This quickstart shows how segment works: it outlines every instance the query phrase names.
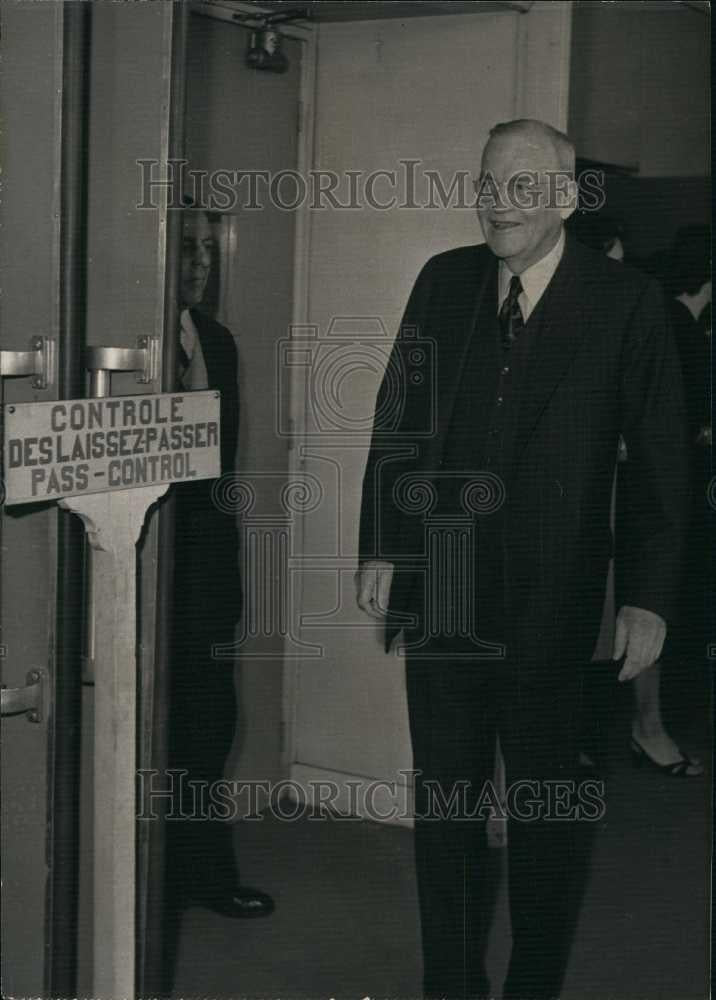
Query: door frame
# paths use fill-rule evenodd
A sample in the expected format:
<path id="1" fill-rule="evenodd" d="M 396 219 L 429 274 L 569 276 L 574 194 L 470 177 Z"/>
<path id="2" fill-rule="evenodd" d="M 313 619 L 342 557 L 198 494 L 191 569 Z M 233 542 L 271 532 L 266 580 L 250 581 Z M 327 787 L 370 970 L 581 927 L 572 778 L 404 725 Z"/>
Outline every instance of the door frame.
<path id="1" fill-rule="evenodd" d="M 306 179 L 313 166 L 317 38 L 317 25 L 281 25 L 281 35 L 302 42 L 300 85 L 297 127 L 297 172 Z M 309 206 L 305 198 L 295 211 L 292 328 L 305 327 L 309 320 L 309 266 L 311 243 L 311 219 Z M 303 453 L 309 401 L 305 391 L 304 377 L 300 367 L 293 367 L 287 380 L 290 418 L 293 432 L 288 444 L 288 481 L 301 481 L 305 473 L 305 460 Z M 285 636 L 282 676 L 282 703 L 281 766 L 284 777 L 288 777 L 295 758 L 296 737 L 295 726 L 295 694 L 300 661 L 291 650 L 290 636 Z M 190 0 L 190 12 L 236 25 L 234 16 L 237 12 L 256 16 L 256 8 L 241 2 L 228 4 L 219 0 Z M 293 557 L 301 559 L 304 551 L 304 517 L 296 512 L 293 516 Z M 299 573 L 295 591 L 298 609 L 303 607 L 304 576 Z"/>

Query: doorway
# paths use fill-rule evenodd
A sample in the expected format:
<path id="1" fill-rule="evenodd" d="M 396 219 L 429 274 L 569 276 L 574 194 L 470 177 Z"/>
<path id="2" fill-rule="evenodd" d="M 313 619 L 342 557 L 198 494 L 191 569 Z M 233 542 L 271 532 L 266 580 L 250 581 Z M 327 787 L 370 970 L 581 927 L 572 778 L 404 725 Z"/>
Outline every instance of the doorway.
<path id="1" fill-rule="evenodd" d="M 194 13 L 189 18 L 187 54 L 186 159 L 186 189 L 191 197 L 218 211 L 214 217 L 219 228 L 218 288 L 205 306 L 235 337 L 239 358 L 239 441 L 235 481 L 224 490 L 226 502 L 233 504 L 240 521 L 244 611 L 237 642 L 238 664 L 236 679 L 239 711 L 236 742 L 226 772 L 231 778 L 275 782 L 282 777 L 283 667 L 282 595 L 279 591 L 286 574 L 281 563 L 286 554 L 281 542 L 290 526 L 284 495 L 290 466 L 289 439 L 277 420 L 278 405 L 290 390 L 277 365 L 281 343 L 288 337 L 295 310 L 295 268 L 298 213 L 283 208 L 271 179 L 297 171 L 301 157 L 302 84 L 305 42 L 298 37 L 283 37 L 283 51 L 288 63 L 284 73 L 258 72 L 245 63 L 251 32 L 240 24 Z"/>

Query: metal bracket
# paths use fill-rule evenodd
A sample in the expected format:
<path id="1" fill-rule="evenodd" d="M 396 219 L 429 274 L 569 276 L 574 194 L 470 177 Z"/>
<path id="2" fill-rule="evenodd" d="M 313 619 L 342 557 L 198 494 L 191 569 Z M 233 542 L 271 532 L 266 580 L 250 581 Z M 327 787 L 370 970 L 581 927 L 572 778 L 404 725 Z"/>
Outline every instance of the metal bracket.
<path id="1" fill-rule="evenodd" d="M 32 338 L 29 351 L 9 350 L 0 350 L 0 377 L 16 377 L 34 375 L 33 386 L 37 389 L 45 389 L 54 382 L 56 366 L 56 344 L 54 339 L 40 335 Z"/>
<path id="2" fill-rule="evenodd" d="M 137 372 L 137 382 L 145 384 L 158 380 L 159 375 L 160 347 L 160 339 L 155 336 L 142 335 L 137 338 L 136 348 L 93 346 L 86 348 L 86 367 L 90 371 L 92 379 L 91 396 L 96 397 L 104 397 L 110 394 L 110 375 L 111 371 Z"/>
<path id="3" fill-rule="evenodd" d="M 35 669 L 30 671 L 26 676 L 26 683 L 24 687 L 10 688 L 1 687 L 0 693 L 1 715 L 6 716 L 24 713 L 28 722 L 41 723 L 43 716 L 43 701 L 45 676 L 42 670 Z"/>

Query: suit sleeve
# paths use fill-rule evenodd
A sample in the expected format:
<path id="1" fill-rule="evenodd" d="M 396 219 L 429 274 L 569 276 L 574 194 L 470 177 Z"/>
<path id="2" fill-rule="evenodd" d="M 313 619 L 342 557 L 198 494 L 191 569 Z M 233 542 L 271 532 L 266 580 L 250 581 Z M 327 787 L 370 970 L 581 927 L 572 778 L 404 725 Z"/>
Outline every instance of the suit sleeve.
<path id="1" fill-rule="evenodd" d="M 402 364 L 399 330 L 376 399 L 372 437 L 363 481 L 359 541 L 359 564 L 375 559 L 396 562 L 402 553 L 401 536 L 404 518 L 395 503 L 394 487 L 397 480 L 407 469 L 406 461 L 390 460 L 402 449 L 416 449 L 420 446 L 411 437 L 411 428 L 420 423 L 422 416 L 418 411 L 423 401 L 408 380 L 398 375 L 405 370 Z M 430 295 L 432 259 L 422 269 L 411 292 L 402 320 L 400 330 L 415 328 L 420 336 L 424 331 Z M 386 414 L 398 413 L 398 417 L 387 430 Z M 419 455 L 415 454 L 410 464 L 417 463 Z"/>
<path id="2" fill-rule="evenodd" d="M 680 363 L 658 285 L 648 284 L 632 316 L 624 347 L 621 383 L 621 432 L 627 445 L 628 469 L 623 498 L 626 515 L 624 554 L 624 590 L 622 603 L 653 611 L 670 623 L 674 620 L 682 580 L 684 547 L 689 495 L 689 475 L 687 441 L 687 423 Z"/>

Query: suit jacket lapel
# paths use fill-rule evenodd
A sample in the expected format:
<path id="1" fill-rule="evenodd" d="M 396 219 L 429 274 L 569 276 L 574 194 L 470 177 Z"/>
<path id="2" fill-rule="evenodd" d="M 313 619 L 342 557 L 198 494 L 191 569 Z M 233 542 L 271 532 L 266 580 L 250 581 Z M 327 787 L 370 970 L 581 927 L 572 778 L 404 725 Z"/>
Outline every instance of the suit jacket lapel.
<path id="1" fill-rule="evenodd" d="M 534 318 L 539 322 L 524 381 L 513 451 L 513 468 L 516 466 L 554 392 L 566 374 L 585 335 L 586 327 L 584 304 L 585 284 L 582 278 L 578 249 L 574 241 L 567 237 L 564 253 L 559 265 L 537 308 L 542 313 Z"/>
<path id="2" fill-rule="evenodd" d="M 497 260 L 491 253 L 480 274 L 477 261 L 473 263 L 471 273 L 456 276 L 455 286 L 450 288 L 458 300 L 458 309 L 466 319 L 457 325 L 454 336 L 437 345 L 437 369 L 438 385 L 446 390 L 441 399 L 438 393 L 438 416 L 437 433 L 427 444 L 424 454 L 425 469 L 432 472 L 438 471 L 457 396 L 461 388 L 462 374 L 464 370 L 471 338 L 480 335 L 476 328 L 477 320 L 485 294 L 494 294 L 495 308 L 497 308 Z M 463 298 L 461 305 L 458 298 L 461 294 Z"/>
<path id="3" fill-rule="evenodd" d="M 221 391 L 221 437 L 222 469 L 227 472 L 234 467 L 238 432 L 239 414 L 238 387 L 234 378 L 236 371 L 235 356 L 230 349 L 231 333 L 197 309 L 190 311 L 198 334 L 207 374 L 208 388 Z"/>
<path id="4" fill-rule="evenodd" d="M 216 365 L 215 340 L 210 335 L 204 314 L 198 309 L 191 309 L 190 314 L 197 332 L 202 353 L 207 372 L 208 386 L 221 389 L 221 378 Z"/>

